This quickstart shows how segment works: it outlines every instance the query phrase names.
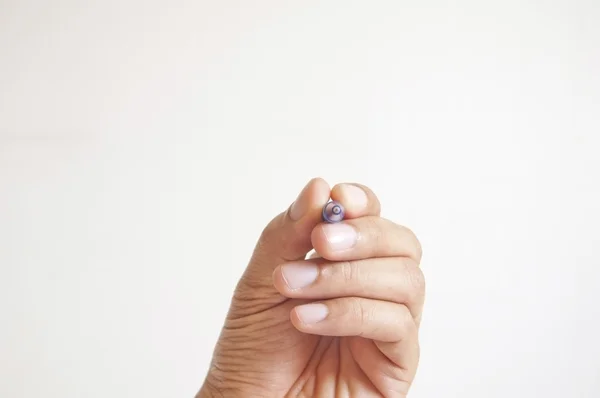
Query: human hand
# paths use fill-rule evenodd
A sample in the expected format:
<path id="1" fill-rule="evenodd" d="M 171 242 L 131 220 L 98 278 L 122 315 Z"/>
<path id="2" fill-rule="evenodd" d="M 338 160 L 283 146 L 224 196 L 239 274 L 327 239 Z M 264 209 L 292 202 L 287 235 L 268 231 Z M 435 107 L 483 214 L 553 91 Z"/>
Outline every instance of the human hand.
<path id="1" fill-rule="evenodd" d="M 422 253 L 419 242 L 411 231 L 380 217 L 380 203 L 371 190 L 359 184 L 340 184 L 331 189 L 323 179 L 312 179 L 289 209 L 273 219 L 263 231 L 247 268 L 236 288 L 222 332 L 214 352 L 211 367 L 197 398 L 208 397 L 406 397 L 417 370 L 420 355 L 418 333 L 425 296 L 424 278 L 419 266 Z M 321 223 L 321 209 L 330 197 L 344 205 L 346 212 L 345 220 L 337 224 Z M 318 255 L 305 259 L 313 247 Z"/>

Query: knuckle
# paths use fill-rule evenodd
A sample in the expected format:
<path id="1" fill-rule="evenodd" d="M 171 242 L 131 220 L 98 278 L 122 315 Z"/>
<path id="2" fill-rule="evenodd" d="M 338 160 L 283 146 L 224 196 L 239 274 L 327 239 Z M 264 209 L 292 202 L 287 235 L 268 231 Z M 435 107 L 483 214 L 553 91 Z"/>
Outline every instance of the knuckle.
<path id="1" fill-rule="evenodd" d="M 403 262 L 403 273 L 405 280 L 405 284 L 408 288 L 409 301 L 416 301 L 420 299 L 425 293 L 426 285 L 424 273 L 420 267 L 412 261 L 406 258 Z"/>
<path id="2" fill-rule="evenodd" d="M 258 246 L 262 247 L 263 246 L 267 245 L 275 240 L 279 227 L 277 219 L 275 219 L 265 226 L 260 235 L 258 242 Z"/>
<path id="3" fill-rule="evenodd" d="M 281 234 L 282 230 L 284 230 L 286 226 L 286 222 L 288 215 L 289 208 L 287 211 L 280 213 L 270 220 L 268 224 L 264 227 L 261 234 L 261 238 L 267 240 L 271 240 Z"/>
<path id="4" fill-rule="evenodd" d="M 337 270 L 338 277 L 342 280 L 347 283 L 360 279 L 360 274 L 359 268 L 356 262 L 352 261 L 345 261 L 337 264 L 336 268 Z"/>
<path id="5" fill-rule="evenodd" d="M 347 308 L 346 313 L 350 319 L 356 322 L 360 325 L 364 325 L 368 322 L 369 316 L 368 312 L 362 304 L 361 300 L 358 298 L 349 298 L 347 301 Z"/>
<path id="6" fill-rule="evenodd" d="M 395 318 L 395 327 L 398 333 L 398 335 L 404 337 L 410 335 L 416 328 L 414 321 L 410 312 L 406 306 L 403 305 L 399 307 L 398 315 Z"/>
<path id="7" fill-rule="evenodd" d="M 364 232 L 367 236 L 369 241 L 371 241 L 373 247 L 379 247 L 384 238 L 383 229 L 381 223 L 382 218 L 376 217 L 367 217 L 364 222 Z"/>
<path id="8" fill-rule="evenodd" d="M 421 259 L 423 254 L 422 246 L 417 236 L 414 231 L 407 227 L 403 227 L 404 233 L 407 237 L 410 242 L 411 250 L 411 256 L 419 263 Z"/>
<path id="9" fill-rule="evenodd" d="M 257 251 L 261 253 L 277 251 L 280 252 L 286 252 L 294 247 L 294 241 L 288 232 L 287 234 L 287 228 L 285 224 L 285 213 L 282 213 L 273 219 L 264 227 L 256 244 Z"/>

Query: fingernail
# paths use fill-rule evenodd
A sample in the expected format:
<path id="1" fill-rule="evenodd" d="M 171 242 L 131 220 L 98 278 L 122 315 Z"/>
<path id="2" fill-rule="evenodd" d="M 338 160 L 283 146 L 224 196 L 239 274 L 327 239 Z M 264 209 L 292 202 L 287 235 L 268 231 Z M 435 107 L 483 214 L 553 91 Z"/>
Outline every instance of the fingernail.
<path id="1" fill-rule="evenodd" d="M 281 272 L 286 283 L 290 289 L 299 289 L 310 285 L 317 279 L 318 273 L 318 265 L 311 263 L 289 263 L 281 266 Z"/>
<path id="2" fill-rule="evenodd" d="M 367 207 L 368 203 L 368 199 L 366 194 L 364 190 L 357 186 L 349 184 L 341 184 L 340 187 L 341 193 L 344 198 L 350 202 L 352 209 L 361 210 Z"/>
<path id="3" fill-rule="evenodd" d="M 297 198 L 292 205 L 290 209 L 290 217 L 293 221 L 297 221 L 302 218 L 308 209 L 308 199 L 306 193 L 308 186 L 311 183 L 309 182 L 303 189 L 300 193 Z"/>
<path id="4" fill-rule="evenodd" d="M 319 322 L 325 319 L 328 314 L 328 310 L 327 306 L 323 304 L 318 303 L 316 304 L 309 304 L 296 307 L 296 313 L 301 322 L 307 324 L 311 324 Z"/>
<path id="5" fill-rule="evenodd" d="M 330 249 L 333 251 L 343 251 L 352 248 L 356 243 L 358 237 L 355 229 L 350 225 L 339 223 L 341 224 L 324 224 L 322 228 Z"/>

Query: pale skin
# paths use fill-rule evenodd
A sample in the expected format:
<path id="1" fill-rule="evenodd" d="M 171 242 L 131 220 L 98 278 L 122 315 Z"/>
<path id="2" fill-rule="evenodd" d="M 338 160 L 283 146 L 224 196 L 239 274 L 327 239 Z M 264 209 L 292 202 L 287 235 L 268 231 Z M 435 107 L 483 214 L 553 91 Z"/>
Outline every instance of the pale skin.
<path id="1" fill-rule="evenodd" d="M 340 184 L 331 188 L 323 179 L 317 178 L 310 181 L 288 209 L 274 218 L 264 230 L 247 267 L 237 286 L 225 324 L 214 352 L 211 367 L 196 398 L 223 397 L 289 398 L 294 397 L 367 397 L 403 398 L 407 396 L 417 370 L 420 352 L 418 335 L 425 295 L 425 282 L 420 266 L 422 254 L 420 243 L 410 230 L 380 217 L 380 201 L 370 189 L 360 184 Z M 342 203 L 346 210 L 345 220 L 338 224 L 326 224 L 321 221 L 321 209 L 330 197 Z M 306 257 L 313 248 L 317 254 Z"/>

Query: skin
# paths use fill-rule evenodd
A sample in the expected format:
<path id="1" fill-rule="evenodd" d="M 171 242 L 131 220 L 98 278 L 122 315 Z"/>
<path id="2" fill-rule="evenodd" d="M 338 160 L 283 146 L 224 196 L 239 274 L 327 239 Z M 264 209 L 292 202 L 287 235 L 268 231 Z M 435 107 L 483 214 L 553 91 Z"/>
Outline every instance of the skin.
<path id="1" fill-rule="evenodd" d="M 419 342 L 418 335 L 425 295 L 424 277 L 419 266 L 422 254 L 420 243 L 410 230 L 380 217 L 380 201 L 370 189 L 360 184 L 340 184 L 332 188 L 323 180 L 318 178 L 310 181 L 288 209 L 274 218 L 263 231 L 245 272 L 237 285 L 223 329 L 215 349 L 211 367 L 196 398 L 223 397 L 406 397 L 415 376 L 419 360 Z M 347 211 L 345 221 L 334 225 L 321 223 L 321 209 L 330 197 L 342 203 Z M 347 239 L 344 248 L 340 247 L 341 235 L 357 240 Z M 307 259 L 307 255 L 313 248 L 316 253 Z"/>

